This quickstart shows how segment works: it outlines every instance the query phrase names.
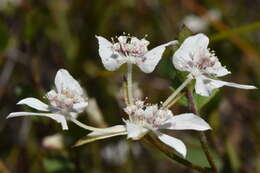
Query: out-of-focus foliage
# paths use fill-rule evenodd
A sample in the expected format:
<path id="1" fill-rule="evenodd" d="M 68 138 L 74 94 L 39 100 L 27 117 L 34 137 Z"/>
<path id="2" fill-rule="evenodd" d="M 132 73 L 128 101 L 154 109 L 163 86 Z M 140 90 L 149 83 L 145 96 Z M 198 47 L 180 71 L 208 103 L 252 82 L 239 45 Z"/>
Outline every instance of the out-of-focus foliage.
<path id="1" fill-rule="evenodd" d="M 254 0 L 221 1 L 215 0 L 192 1 L 188 0 L 177 1 L 163 0 L 129 0 L 115 1 L 97 0 L 93 1 L 83 0 L 0 0 L 0 138 L 0 173 L 17 173 L 100 172 L 191 172 L 177 163 L 172 163 L 155 149 L 140 142 L 132 142 L 122 143 L 124 136 L 93 143 L 77 148 L 71 148 L 75 141 L 88 133 L 70 122 L 68 131 L 62 131 L 59 125 L 50 119 L 30 117 L 8 120 L 4 118 L 12 111 L 23 110 L 28 108 L 14 105 L 19 99 L 31 96 L 41 98 L 52 86 L 54 75 L 59 68 L 66 68 L 85 88 L 89 96 L 95 98 L 104 116 L 104 121 L 110 125 L 118 124 L 125 115 L 121 108 L 122 102 L 118 93 L 122 83 L 125 67 L 121 67 L 119 71 L 109 72 L 105 70 L 98 56 L 98 46 L 94 35 L 101 35 L 107 38 L 126 32 L 139 37 L 143 37 L 148 34 L 147 38 L 151 43 L 150 47 L 178 38 L 178 34 L 184 22 L 184 18 L 192 14 L 203 20 L 206 24 L 202 31 L 212 38 L 210 46 L 216 53 L 220 60 L 232 73 L 225 80 L 254 85 L 260 87 L 260 24 L 260 0 Z M 223 87 L 207 105 L 200 97 L 202 108 L 199 113 L 211 124 L 213 130 L 207 133 L 210 140 L 210 146 L 221 172 L 242 172 L 251 173 L 260 172 L 260 90 L 247 91 L 231 88 Z M 172 51 L 166 51 L 160 63 L 152 74 L 144 74 L 138 69 L 134 68 L 134 80 L 138 82 L 140 87 L 149 101 L 154 103 L 164 100 L 171 92 L 170 86 L 174 88 L 180 84 L 181 80 L 176 78 L 177 73 L 173 68 L 171 60 Z M 178 132 L 174 135 L 184 140 L 188 148 L 188 160 L 202 165 L 208 165 L 207 161 L 194 132 Z M 64 146 L 59 148 L 43 145 L 45 137 L 57 133 L 62 134 Z M 80 115 L 80 120 L 89 124 L 97 126 L 105 125 L 96 123 L 90 118 L 91 112 Z M 173 106 L 172 111 L 177 114 L 189 111 L 186 107 L 179 104 Z M 218 15 L 209 15 L 212 10 L 216 10 Z"/>

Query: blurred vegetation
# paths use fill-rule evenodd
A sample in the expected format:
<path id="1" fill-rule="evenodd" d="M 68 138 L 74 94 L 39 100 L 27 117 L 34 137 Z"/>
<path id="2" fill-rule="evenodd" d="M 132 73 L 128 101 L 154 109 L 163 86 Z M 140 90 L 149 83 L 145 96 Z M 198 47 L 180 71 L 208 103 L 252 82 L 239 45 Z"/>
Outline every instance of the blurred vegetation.
<path id="1" fill-rule="evenodd" d="M 92 143 L 78 148 L 71 148 L 72 144 L 87 133 L 73 124 L 69 123 L 70 131 L 62 131 L 59 125 L 47 118 L 18 118 L 10 120 L 5 119 L 8 113 L 29 108 L 16 105 L 17 101 L 26 97 L 34 97 L 41 98 L 52 87 L 55 74 L 59 68 L 66 68 L 82 85 L 86 89 L 89 96 L 95 98 L 103 114 L 105 122 L 110 125 L 118 124 L 124 116 L 117 93 L 122 83 L 125 66 L 114 72 L 109 72 L 105 70 L 98 55 L 98 46 L 94 35 L 101 35 L 107 38 L 126 32 L 142 38 L 148 33 L 148 39 L 151 43 L 150 47 L 176 39 L 186 16 L 194 15 L 207 22 L 202 31 L 212 38 L 210 46 L 216 53 L 220 60 L 232 73 L 225 80 L 254 85 L 260 88 L 260 0 L 241 0 L 233 1 L 205 0 L 201 1 L 189 0 L 174 1 L 166 0 L 125 0 L 119 1 L 89 0 L 0 0 L 0 132 L 0 173 L 52 173 L 119 172 L 174 172 L 187 173 L 192 171 L 168 159 L 155 149 L 138 142 L 122 142 L 126 138 L 120 137 Z M 224 87 L 216 95 L 212 100 L 202 107 L 201 114 L 211 125 L 213 130 L 207 133 L 210 142 L 210 146 L 218 166 L 223 173 L 237 172 L 246 173 L 255 173 L 260 171 L 260 90 L 248 91 Z M 149 102 L 158 102 L 165 99 L 171 92 L 170 86 L 174 87 L 179 84 L 175 71 L 171 62 L 172 51 L 166 51 L 159 65 L 152 74 L 145 74 L 134 68 L 134 80 L 138 82 Z M 208 165 L 207 161 L 198 141 L 197 133 L 189 132 L 173 132 L 187 143 L 188 151 L 188 160 L 203 165 Z M 55 148 L 43 144 L 45 137 L 57 133 L 62 135 L 62 146 Z M 81 121 L 98 126 L 91 118 L 89 113 L 85 113 L 80 116 Z M 186 112 L 187 108 L 180 104 L 172 107 L 175 114 Z M 217 10 L 220 15 L 216 18 L 209 15 L 212 9 Z"/>

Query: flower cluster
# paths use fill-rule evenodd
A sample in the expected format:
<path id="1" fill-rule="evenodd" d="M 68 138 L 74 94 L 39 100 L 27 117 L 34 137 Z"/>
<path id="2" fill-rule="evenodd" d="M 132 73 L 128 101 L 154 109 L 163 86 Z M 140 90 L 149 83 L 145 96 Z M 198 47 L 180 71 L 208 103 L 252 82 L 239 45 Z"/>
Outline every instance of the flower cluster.
<path id="1" fill-rule="evenodd" d="M 76 118 L 78 114 L 84 111 L 88 104 L 87 99 L 85 95 L 83 90 L 77 81 L 70 75 L 68 71 L 64 69 L 60 69 L 57 73 L 55 79 L 55 86 L 56 88 L 50 91 L 46 95 L 46 97 L 50 103 L 50 105 L 48 105 L 35 98 L 27 98 L 23 99 L 16 104 L 20 104 L 18 105 L 24 104 L 30 107 L 40 111 L 44 111 L 44 113 L 30 112 L 14 112 L 9 114 L 6 118 L 10 118 L 20 116 L 28 116 L 32 115 L 39 116 L 43 116 L 51 118 L 55 120 L 62 125 L 63 130 L 68 130 L 68 126 L 66 120 L 70 120 L 72 118 Z M 52 113 L 45 113 L 50 112 Z"/>
<path id="2" fill-rule="evenodd" d="M 203 96 L 210 96 L 213 89 L 221 87 L 225 85 L 238 88 L 247 89 L 255 89 L 256 87 L 248 85 L 242 85 L 234 83 L 221 81 L 215 78 L 224 76 L 231 73 L 226 68 L 222 66 L 214 52 L 208 48 L 209 40 L 203 33 L 188 37 L 174 54 L 172 58 L 173 65 L 177 70 L 189 72 L 187 78 L 179 88 L 162 104 L 149 104 L 134 98 L 132 91 L 132 71 L 128 71 L 127 86 L 125 97 L 126 105 L 123 109 L 129 118 L 123 120 L 124 125 L 118 125 L 106 128 L 97 128 L 86 125 L 76 120 L 78 114 L 84 111 L 88 104 L 88 100 L 84 91 L 76 80 L 71 76 L 67 70 L 62 69 L 58 70 L 55 79 L 55 88 L 47 93 L 45 98 L 49 101 L 48 105 L 35 98 L 26 98 L 18 102 L 18 104 L 24 104 L 44 113 L 30 112 L 14 112 L 9 114 L 7 118 L 32 115 L 49 117 L 55 120 L 62 125 L 63 130 L 68 130 L 67 119 L 81 127 L 91 131 L 86 137 L 78 141 L 75 145 L 80 145 L 94 141 L 120 135 L 126 135 L 128 139 L 137 140 L 141 139 L 147 134 L 151 134 L 156 137 L 162 142 L 174 149 L 185 157 L 187 151 L 186 147 L 182 141 L 176 138 L 166 134 L 164 130 L 190 130 L 203 131 L 211 129 L 210 125 L 197 115 L 193 113 L 184 113 L 175 116 L 169 108 L 178 93 L 189 84 L 192 80 L 196 80 L 195 85 L 195 92 Z M 151 73 L 159 62 L 167 46 L 175 45 L 179 42 L 175 40 L 155 47 L 151 50 L 148 50 L 149 41 L 144 38 L 140 39 L 130 36 L 123 35 L 118 37 L 111 42 L 100 36 L 96 36 L 99 44 L 99 54 L 106 70 L 114 71 L 127 62 L 130 67 L 135 63 L 144 73 Z"/>
<path id="3" fill-rule="evenodd" d="M 216 56 L 214 51 L 210 51 L 208 47 L 209 41 L 208 37 L 203 34 L 196 34 L 198 35 L 188 37 L 182 44 L 178 50 L 175 53 L 172 60 L 175 68 L 181 71 L 186 71 L 190 73 L 190 77 L 196 79 L 195 89 L 196 93 L 205 96 L 210 96 L 213 89 L 222 87 L 223 86 L 227 86 L 245 89 L 255 89 L 256 87 L 248 85 L 242 85 L 234 83 L 222 81 L 210 78 L 211 77 L 215 78 L 216 77 L 221 77 L 231 73 L 223 66 L 221 64 Z"/>
<path id="4" fill-rule="evenodd" d="M 150 73 L 153 71 L 160 60 L 164 51 L 167 46 L 174 45 L 178 43 L 177 41 L 171 41 L 169 42 L 156 47 L 149 51 L 148 52 L 147 46 L 149 45 L 149 41 L 148 41 L 144 38 L 140 40 L 139 39 L 135 37 L 125 36 L 119 36 L 116 43 L 113 43 L 109 41 L 103 37 L 99 36 L 95 36 L 98 40 L 99 46 L 99 54 L 104 65 L 107 70 L 113 71 L 119 68 L 122 64 L 127 63 L 132 64 L 136 64 L 142 71 L 146 73 Z"/>

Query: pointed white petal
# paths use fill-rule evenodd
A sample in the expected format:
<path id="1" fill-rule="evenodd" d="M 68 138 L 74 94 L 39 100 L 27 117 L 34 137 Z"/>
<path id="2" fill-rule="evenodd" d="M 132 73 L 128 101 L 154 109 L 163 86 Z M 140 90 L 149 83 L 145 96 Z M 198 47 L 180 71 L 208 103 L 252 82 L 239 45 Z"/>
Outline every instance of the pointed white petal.
<path id="1" fill-rule="evenodd" d="M 149 132 L 149 130 L 143 127 L 132 123 L 128 121 L 125 121 L 126 123 L 127 134 L 127 138 L 130 138 L 134 140 L 138 140 L 142 138 L 143 136 Z"/>
<path id="2" fill-rule="evenodd" d="M 167 145 L 173 148 L 174 149 L 184 157 L 186 157 L 187 150 L 185 144 L 180 140 L 171 136 L 164 134 L 160 133 L 158 136 L 159 139 Z"/>
<path id="3" fill-rule="evenodd" d="M 112 43 L 108 41 L 108 40 L 103 37 L 99 36 L 96 36 L 97 40 L 98 38 L 99 48 L 99 54 L 101 58 L 103 64 L 106 69 L 110 71 L 113 71 L 119 68 L 125 61 L 123 61 L 124 58 L 118 53 L 112 50 Z"/>
<path id="4" fill-rule="evenodd" d="M 99 128 L 102 129 L 102 132 L 99 131 L 95 131 L 90 134 L 96 135 L 100 135 L 113 133 L 117 133 L 126 132 L 126 127 L 122 125 L 118 125 L 114 126 L 106 128 Z"/>
<path id="5" fill-rule="evenodd" d="M 27 98 L 20 100 L 17 104 L 19 105 L 24 104 L 38 110 L 43 111 L 49 111 L 49 106 L 46 104 L 35 98 L 33 98 L 29 97 L 31 98 Z"/>
<path id="6" fill-rule="evenodd" d="M 226 68 L 222 66 L 220 67 L 216 70 L 215 69 L 214 73 L 217 77 L 221 77 L 231 73 L 231 72 L 226 69 Z"/>
<path id="7" fill-rule="evenodd" d="M 75 147 L 80 146 L 91 142 L 95 142 L 94 141 L 108 138 L 121 135 L 125 135 L 128 133 L 126 132 L 107 133 L 100 133 L 93 132 L 89 133 L 86 137 L 84 137 L 78 141 L 76 143 L 74 146 Z"/>
<path id="8" fill-rule="evenodd" d="M 203 77 L 199 76 L 197 76 L 196 79 L 195 88 L 195 92 L 200 95 L 205 96 L 210 96 L 211 92 L 211 90 L 214 88 L 210 88 L 207 86 L 208 85 L 204 83 L 204 81 Z M 209 81 L 206 82 L 209 83 Z"/>
<path id="9" fill-rule="evenodd" d="M 248 85 L 244 85 L 228 82 L 223 81 L 219 80 L 215 80 L 202 75 L 197 77 L 196 76 L 196 80 L 195 89 L 196 93 L 201 95 L 204 96 L 209 96 L 211 93 L 213 89 L 222 87 L 223 86 L 228 86 L 237 88 L 246 89 L 256 89 L 256 87 L 254 86 Z"/>
<path id="10" fill-rule="evenodd" d="M 202 50 L 207 49 L 209 42 L 209 38 L 205 35 L 201 33 L 197 34 L 193 36 L 191 36 L 185 39 L 180 48 L 181 49 L 185 50 L 190 53 L 195 53 L 197 50 L 204 49 Z"/>
<path id="11" fill-rule="evenodd" d="M 174 53 L 172 61 L 176 69 L 180 70 L 181 71 L 191 71 L 191 67 L 194 60 L 193 58 L 192 60 L 192 56 L 199 52 L 199 50 L 206 50 L 209 42 L 209 40 L 207 36 L 203 34 L 196 34 L 198 35 L 191 36 L 184 40 L 184 41 L 178 50 Z"/>
<path id="12" fill-rule="evenodd" d="M 47 91 L 46 97 L 50 100 L 51 100 L 57 96 L 57 95 L 56 91 L 52 89 L 52 91 L 51 89 L 48 93 Z"/>
<path id="13" fill-rule="evenodd" d="M 73 110 L 74 110 L 79 113 L 83 112 L 88 105 L 88 102 L 82 102 L 74 104 L 73 105 Z"/>
<path id="14" fill-rule="evenodd" d="M 146 73 L 150 73 L 153 72 L 156 66 L 159 62 L 162 56 L 164 51 L 167 48 L 165 47 L 171 45 L 175 45 L 179 42 L 175 41 L 172 41 L 165 44 L 163 44 L 154 48 L 146 53 L 143 57 L 144 60 L 139 62 L 137 64 L 142 71 Z"/>
<path id="15" fill-rule="evenodd" d="M 226 67 L 222 66 L 220 62 L 217 60 L 216 61 L 213 67 L 209 67 L 206 69 L 207 73 L 211 74 L 218 77 L 221 77 L 231 73 L 231 72 L 226 69 Z"/>
<path id="16" fill-rule="evenodd" d="M 84 94 L 83 90 L 78 82 L 72 77 L 68 71 L 64 69 L 60 69 L 56 74 L 55 81 L 55 85 L 58 92 L 59 93 L 64 89 L 66 89 L 78 93 L 76 94 L 82 95 Z"/>
<path id="17" fill-rule="evenodd" d="M 242 89 L 257 89 L 257 87 L 250 85 L 244 85 L 230 82 L 225 82 L 225 85 L 228 86 Z"/>
<path id="18" fill-rule="evenodd" d="M 6 117 L 9 118 L 24 116 L 37 116 L 48 117 L 58 122 L 59 123 L 61 123 L 63 131 L 64 130 L 68 130 L 68 126 L 65 118 L 63 115 L 50 113 L 42 113 L 26 112 L 15 112 L 11 113 Z"/>
<path id="19" fill-rule="evenodd" d="M 165 123 L 161 128 L 169 129 L 174 130 L 192 130 L 203 131 L 211 129 L 208 123 L 198 116 L 192 113 L 186 113 L 182 114 L 174 116 L 165 122 Z"/>

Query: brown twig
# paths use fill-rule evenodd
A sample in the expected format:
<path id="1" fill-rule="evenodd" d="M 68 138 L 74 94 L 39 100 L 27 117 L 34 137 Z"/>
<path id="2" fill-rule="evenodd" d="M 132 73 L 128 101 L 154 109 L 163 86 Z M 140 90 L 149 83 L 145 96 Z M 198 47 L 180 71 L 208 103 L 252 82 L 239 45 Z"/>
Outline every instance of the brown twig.
<path id="1" fill-rule="evenodd" d="M 212 170 L 210 168 L 206 167 L 202 167 L 191 162 L 179 156 L 169 147 L 160 142 L 158 139 L 154 138 L 151 136 L 147 135 L 144 139 L 143 141 L 147 144 L 151 145 L 158 149 L 166 155 L 171 159 L 185 166 L 198 171 L 202 173 L 212 173 Z"/>
<path id="2" fill-rule="evenodd" d="M 214 160 L 211 155 L 209 151 L 208 143 L 207 140 L 206 136 L 204 132 L 200 132 L 199 134 L 200 142 L 204 151 L 208 161 L 211 167 L 213 172 L 215 173 L 219 173 L 219 172 L 215 164 Z M 198 115 L 198 112 L 194 103 L 193 97 L 192 94 L 193 93 L 192 90 L 194 89 L 190 88 L 189 88 L 187 92 L 188 101 L 189 103 L 189 107 L 191 111 L 192 112 L 197 115 Z"/>

